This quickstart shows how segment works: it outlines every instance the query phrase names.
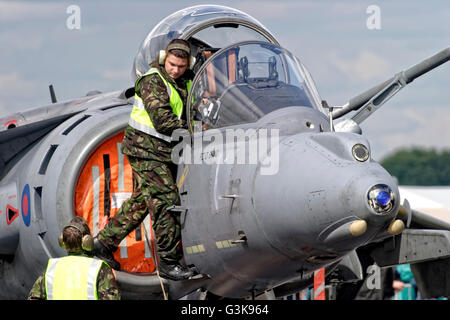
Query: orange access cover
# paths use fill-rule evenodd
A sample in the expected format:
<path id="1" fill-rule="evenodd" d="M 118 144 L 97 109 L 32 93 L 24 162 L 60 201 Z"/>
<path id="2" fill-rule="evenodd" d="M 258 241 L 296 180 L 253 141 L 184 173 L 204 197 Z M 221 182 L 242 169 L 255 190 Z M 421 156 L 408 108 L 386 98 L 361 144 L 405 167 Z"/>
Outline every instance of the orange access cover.
<path id="1" fill-rule="evenodd" d="M 132 171 L 127 158 L 120 152 L 120 145 L 123 139 L 123 131 L 113 137 L 103 142 L 88 159 L 83 168 L 76 184 L 74 209 L 77 216 L 82 216 L 88 223 L 94 236 L 108 223 L 110 217 L 114 216 L 124 201 L 130 197 L 133 190 Z M 148 214 L 142 224 L 128 235 L 121 243 L 114 255 L 116 259 L 121 265 L 121 269 L 132 272 L 143 273 L 150 273 L 155 272 L 153 242 L 153 234 L 150 217 Z"/>

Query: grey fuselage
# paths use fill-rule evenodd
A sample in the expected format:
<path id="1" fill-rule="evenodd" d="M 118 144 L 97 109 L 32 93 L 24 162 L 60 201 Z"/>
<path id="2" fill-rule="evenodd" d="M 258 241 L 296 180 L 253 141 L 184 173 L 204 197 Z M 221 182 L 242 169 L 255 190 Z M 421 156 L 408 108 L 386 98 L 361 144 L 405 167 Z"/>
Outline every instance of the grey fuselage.
<path id="1" fill-rule="evenodd" d="M 282 283 L 308 274 L 320 267 L 338 261 L 350 251 L 368 242 L 385 229 L 397 212 L 397 207 L 389 214 L 382 217 L 373 213 L 367 203 L 367 189 L 381 183 L 390 185 L 398 198 L 398 190 L 390 175 L 378 164 L 371 160 L 360 162 L 353 158 L 351 150 L 354 144 L 369 144 L 363 136 L 350 133 L 329 132 L 328 122 L 325 115 L 311 108 L 289 107 L 270 113 L 254 123 L 203 132 L 203 149 L 208 144 L 205 137 L 219 131 L 239 129 L 247 133 L 279 129 L 279 144 L 274 145 L 279 152 L 277 173 L 261 174 L 267 164 L 262 156 L 256 163 L 211 164 L 207 163 L 180 165 L 178 169 L 178 181 L 183 178 L 180 190 L 182 202 L 182 237 L 186 263 L 195 266 L 197 270 L 210 276 L 202 285 L 214 293 L 228 297 L 245 297 L 253 290 L 260 292 Z M 89 155 L 105 140 L 123 130 L 127 124 L 131 107 L 124 99 L 123 105 L 103 110 L 97 108 L 83 112 L 62 123 L 37 143 L 31 146 L 0 183 L 2 208 L 10 204 L 21 211 L 9 225 L 3 217 L 0 224 L 2 257 L 12 257 L 2 261 L 0 278 L 2 298 L 24 298 L 39 274 L 45 269 L 48 258 L 66 255 L 65 250 L 59 247 L 57 239 L 61 229 L 73 216 L 74 187 L 80 171 Z M 348 233 L 348 223 L 362 219 L 368 222 L 367 232 L 357 237 Z M 27 185 L 29 189 L 29 223 L 21 208 Z M 153 276 L 136 275 L 133 283 L 146 281 Z M 248 155 L 250 139 L 244 145 L 235 145 Z M 106 98 L 98 103 L 107 105 Z M 197 133 L 192 138 L 193 148 L 196 137 Z M 145 286 L 138 289 L 145 291 Z"/>
<path id="2" fill-rule="evenodd" d="M 373 212 L 367 201 L 367 192 L 373 185 L 384 184 L 391 186 L 398 200 L 398 189 L 391 176 L 377 163 L 369 159 L 363 162 L 357 161 L 352 154 L 352 147 L 357 144 L 369 145 L 364 137 L 356 134 L 330 132 L 326 116 L 311 108 L 289 107 L 274 112 L 262 118 L 257 123 L 220 129 L 224 137 L 226 131 L 232 129 L 242 129 L 250 134 L 263 129 L 279 129 L 279 143 L 271 150 L 272 154 L 279 152 L 278 169 L 274 174 L 263 174 L 264 158 L 254 164 L 191 164 L 179 169 L 179 178 L 184 175 L 184 181 L 180 191 L 184 212 L 182 216 L 183 230 L 183 244 L 186 262 L 196 266 L 199 271 L 212 277 L 206 288 L 220 296 L 247 297 L 253 290 L 260 292 L 297 277 L 302 277 L 321 267 L 336 262 L 352 250 L 366 243 L 385 230 L 396 215 L 399 203 L 389 214 L 381 216 Z M 367 230 L 361 235 L 352 235 L 348 230 L 350 223 L 361 220 L 367 221 Z M 203 158 L 212 152 L 203 152 L 211 140 L 205 132 L 202 140 Z M 248 161 L 251 139 L 247 139 L 244 148 Z"/>

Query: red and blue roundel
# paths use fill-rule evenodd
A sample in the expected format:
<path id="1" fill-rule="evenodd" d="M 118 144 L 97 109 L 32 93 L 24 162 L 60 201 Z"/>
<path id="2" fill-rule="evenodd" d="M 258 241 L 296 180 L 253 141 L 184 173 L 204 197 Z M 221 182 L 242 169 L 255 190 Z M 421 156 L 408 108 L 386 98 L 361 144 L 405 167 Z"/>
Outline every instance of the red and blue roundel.
<path id="1" fill-rule="evenodd" d="M 31 211 L 30 192 L 30 188 L 28 184 L 26 184 L 23 190 L 22 195 L 21 205 L 22 217 L 25 225 L 28 227 L 30 226 L 31 218 Z"/>

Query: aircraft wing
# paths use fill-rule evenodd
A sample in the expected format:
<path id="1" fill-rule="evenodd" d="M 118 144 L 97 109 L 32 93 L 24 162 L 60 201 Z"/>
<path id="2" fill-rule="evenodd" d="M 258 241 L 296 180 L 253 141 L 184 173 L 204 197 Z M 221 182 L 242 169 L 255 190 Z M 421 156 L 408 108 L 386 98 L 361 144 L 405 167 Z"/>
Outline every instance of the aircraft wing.
<path id="1" fill-rule="evenodd" d="M 31 122 L 23 125 L 23 126 L 7 129 L 0 132 L 0 175 L 2 177 L 6 170 L 8 163 L 17 155 L 22 151 L 26 149 L 48 133 L 61 123 L 78 112 L 56 116 L 49 119 L 43 119 L 39 121 Z M 0 125 L 5 126 L 5 121 L 0 119 Z M 45 114 L 45 109 L 41 111 Z M 21 114 L 15 114 L 18 116 Z"/>
<path id="2" fill-rule="evenodd" d="M 426 213 L 415 210 L 412 210 L 412 219 L 411 223 L 414 228 L 425 229 L 449 230 L 450 230 L 450 223 L 444 220 L 436 218 L 435 216 L 430 215 Z"/>
<path id="3" fill-rule="evenodd" d="M 117 91 L 105 94 L 98 94 L 84 97 L 74 100 L 56 103 L 49 105 L 31 109 L 22 112 L 11 114 L 0 119 L 0 177 L 2 177 L 8 172 L 8 164 L 12 162 L 14 158 L 34 144 L 60 124 L 69 118 L 84 111 L 98 109 L 104 110 L 116 106 L 123 105 L 125 100 L 133 94 L 134 87 L 123 91 Z"/>

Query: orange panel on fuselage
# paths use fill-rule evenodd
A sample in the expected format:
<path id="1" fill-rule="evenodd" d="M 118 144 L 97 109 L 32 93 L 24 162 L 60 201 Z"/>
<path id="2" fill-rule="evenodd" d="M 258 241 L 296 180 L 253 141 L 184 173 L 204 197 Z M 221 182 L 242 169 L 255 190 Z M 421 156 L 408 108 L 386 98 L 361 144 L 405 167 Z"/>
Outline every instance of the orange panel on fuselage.
<path id="1" fill-rule="evenodd" d="M 124 201 L 129 198 L 133 190 L 132 171 L 127 158 L 120 151 L 120 144 L 123 138 L 123 132 L 105 141 L 97 148 L 84 165 L 77 182 L 74 194 L 74 204 L 75 214 L 84 218 L 90 226 L 92 232 L 95 236 L 108 222 L 108 210 L 111 217 L 115 215 Z M 150 215 L 144 221 L 136 230 L 131 232 L 121 244 L 119 248 L 114 254 L 116 259 L 121 265 L 121 269 L 132 272 L 145 273 L 155 272 L 153 244 L 153 232 L 151 226 Z M 151 238 L 147 241 L 146 234 Z"/>

